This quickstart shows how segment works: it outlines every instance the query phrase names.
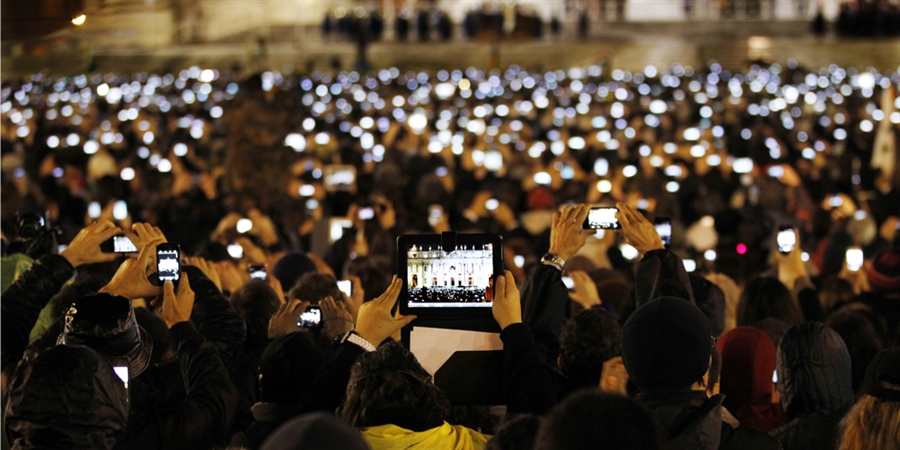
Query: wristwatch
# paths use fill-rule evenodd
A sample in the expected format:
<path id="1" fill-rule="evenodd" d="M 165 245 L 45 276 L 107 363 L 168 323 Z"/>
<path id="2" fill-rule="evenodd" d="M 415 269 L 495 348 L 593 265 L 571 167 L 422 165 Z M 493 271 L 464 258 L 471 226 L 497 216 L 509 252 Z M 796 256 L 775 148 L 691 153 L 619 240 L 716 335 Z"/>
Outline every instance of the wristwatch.
<path id="1" fill-rule="evenodd" d="M 553 266 L 559 270 L 562 271 L 566 261 L 557 255 L 553 253 L 548 253 L 543 256 L 541 260 L 541 264 L 549 265 Z"/>
<path id="2" fill-rule="evenodd" d="M 350 331 L 341 339 L 341 343 L 349 342 L 353 344 L 358 346 L 368 352 L 374 352 L 377 350 L 375 346 L 363 338 L 358 335 L 355 331 Z"/>

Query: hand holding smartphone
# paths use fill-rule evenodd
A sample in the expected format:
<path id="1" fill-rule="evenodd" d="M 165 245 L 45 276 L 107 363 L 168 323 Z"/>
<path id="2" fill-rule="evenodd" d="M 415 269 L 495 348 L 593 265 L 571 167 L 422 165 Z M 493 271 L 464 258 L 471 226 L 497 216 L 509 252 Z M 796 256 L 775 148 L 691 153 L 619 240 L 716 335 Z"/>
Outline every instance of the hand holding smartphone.
<path id="1" fill-rule="evenodd" d="M 138 249 L 127 236 L 121 235 L 113 236 L 113 237 L 101 244 L 101 251 L 105 253 L 139 253 Z"/>
<path id="2" fill-rule="evenodd" d="M 317 305 L 310 305 L 300 316 L 297 325 L 299 327 L 314 328 L 323 327 L 323 319 L 321 307 Z"/>
<path id="3" fill-rule="evenodd" d="M 248 268 L 249 275 L 251 280 L 255 280 L 266 281 L 267 279 L 267 273 L 266 266 L 262 265 L 255 265 Z"/>
<path id="4" fill-rule="evenodd" d="M 654 226 L 659 234 L 665 247 L 668 249 L 671 246 L 672 230 L 671 220 L 667 217 L 657 217 L 654 222 Z"/>

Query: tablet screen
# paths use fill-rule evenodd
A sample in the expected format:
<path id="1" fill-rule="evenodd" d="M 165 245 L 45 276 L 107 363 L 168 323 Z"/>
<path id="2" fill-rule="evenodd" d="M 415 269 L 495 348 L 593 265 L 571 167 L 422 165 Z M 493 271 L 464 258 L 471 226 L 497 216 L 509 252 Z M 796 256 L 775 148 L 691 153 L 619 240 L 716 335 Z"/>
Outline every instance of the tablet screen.
<path id="1" fill-rule="evenodd" d="M 494 245 L 490 243 L 485 244 L 461 245 L 452 252 L 444 252 L 440 245 L 412 244 L 406 248 L 408 308 L 491 307 L 493 298 Z"/>

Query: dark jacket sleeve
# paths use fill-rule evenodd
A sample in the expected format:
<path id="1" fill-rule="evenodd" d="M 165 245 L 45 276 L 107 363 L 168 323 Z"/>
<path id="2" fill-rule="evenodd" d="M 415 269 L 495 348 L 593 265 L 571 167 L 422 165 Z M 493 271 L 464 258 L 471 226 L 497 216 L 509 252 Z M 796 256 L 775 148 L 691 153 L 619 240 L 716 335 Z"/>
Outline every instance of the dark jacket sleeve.
<path id="1" fill-rule="evenodd" d="M 502 331 L 500 336 L 504 346 L 504 395 L 507 405 L 507 412 L 517 414 L 521 413 L 543 415 L 557 403 L 557 389 L 553 369 L 546 361 L 546 351 L 541 345 L 536 343 L 527 325 L 520 323 L 511 325 Z"/>
<path id="2" fill-rule="evenodd" d="M 188 275 L 192 289 L 195 293 L 195 303 L 191 315 L 191 321 L 203 337 L 214 345 L 223 362 L 230 365 L 235 356 L 246 340 L 246 326 L 243 320 L 228 300 L 210 279 L 204 275 L 202 271 L 192 266 L 188 266 L 183 269 Z"/>
<path id="3" fill-rule="evenodd" d="M 344 343 L 339 346 L 334 359 L 324 365 L 320 371 L 318 377 L 303 391 L 298 409 L 298 415 L 319 411 L 333 414 L 337 408 L 343 402 L 350 377 L 351 368 L 356 361 L 365 351 L 360 347 L 351 343 Z"/>
<path id="4" fill-rule="evenodd" d="M 38 260 L 2 293 L 2 301 L 0 301 L 0 328 L 2 328 L 2 370 L 6 371 L 15 366 L 22 357 L 29 342 L 29 335 L 39 317 L 41 311 L 51 299 L 73 275 L 74 269 L 65 258 L 57 255 L 45 255 Z"/>
<path id="5" fill-rule="evenodd" d="M 546 348 L 548 361 L 555 361 L 559 349 L 558 339 L 565 321 L 569 304 L 568 291 L 561 279 L 561 272 L 553 266 L 541 264 L 535 271 L 533 275 L 525 280 L 520 296 L 522 303 L 523 321 L 533 333 L 534 340 Z"/>
<path id="6" fill-rule="evenodd" d="M 226 370 L 213 345 L 204 339 L 191 322 L 183 322 L 175 325 L 169 330 L 177 349 L 177 353 L 185 385 L 186 395 L 185 400 L 158 410 L 157 417 L 160 429 L 161 448 L 208 448 L 223 438 L 236 413 L 239 398 L 238 393 L 231 381 Z"/>

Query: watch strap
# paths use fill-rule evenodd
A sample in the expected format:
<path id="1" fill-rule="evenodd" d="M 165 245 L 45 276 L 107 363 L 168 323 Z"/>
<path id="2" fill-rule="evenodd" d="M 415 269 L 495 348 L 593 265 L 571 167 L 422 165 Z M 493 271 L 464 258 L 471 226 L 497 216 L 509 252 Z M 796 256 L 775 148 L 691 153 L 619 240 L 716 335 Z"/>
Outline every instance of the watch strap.
<path id="1" fill-rule="evenodd" d="M 344 335 L 341 343 L 349 342 L 359 347 L 368 352 L 374 352 L 377 350 L 375 346 L 360 336 L 354 331 L 351 331 Z"/>

